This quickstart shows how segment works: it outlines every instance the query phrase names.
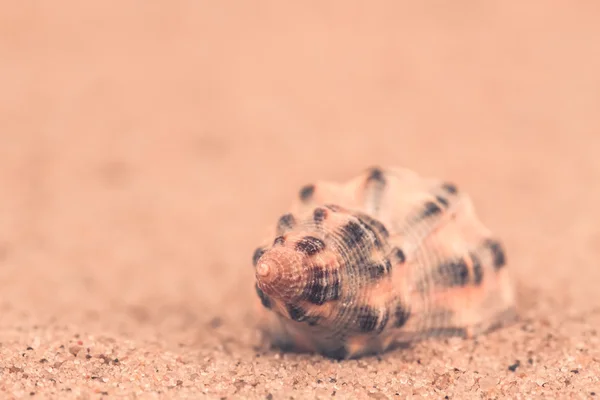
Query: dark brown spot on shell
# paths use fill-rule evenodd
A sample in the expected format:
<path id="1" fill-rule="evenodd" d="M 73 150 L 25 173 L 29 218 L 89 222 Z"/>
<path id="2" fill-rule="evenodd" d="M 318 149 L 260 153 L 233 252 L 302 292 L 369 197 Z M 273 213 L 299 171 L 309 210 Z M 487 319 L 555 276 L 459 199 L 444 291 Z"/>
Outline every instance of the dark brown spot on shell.
<path id="1" fill-rule="evenodd" d="M 424 208 L 422 215 L 423 218 L 427 218 L 434 215 L 439 214 L 442 210 L 435 202 L 429 201 L 425 203 Z"/>
<path id="2" fill-rule="evenodd" d="M 503 247 L 500 242 L 492 239 L 489 239 L 485 241 L 484 245 L 489 248 L 492 254 L 494 269 L 498 270 L 505 266 L 506 262 L 506 258 L 505 253 Z"/>
<path id="3" fill-rule="evenodd" d="M 442 263 L 438 268 L 438 272 L 441 283 L 446 284 L 449 286 L 464 286 L 468 283 L 469 279 L 469 270 L 467 265 L 464 259 L 460 258 L 461 259 L 452 260 Z"/>
<path id="4" fill-rule="evenodd" d="M 255 268 L 260 258 L 265 252 L 266 251 L 264 248 L 258 247 L 260 248 L 255 249 L 252 259 L 253 265 Z"/>
<path id="5" fill-rule="evenodd" d="M 270 309 L 271 307 L 271 302 L 268 296 L 259 288 L 257 284 L 255 284 L 255 288 L 256 292 L 260 299 L 262 304 L 265 308 Z"/>
<path id="6" fill-rule="evenodd" d="M 367 182 L 375 182 L 383 184 L 386 182 L 385 179 L 384 173 L 381 168 L 377 167 L 372 167 L 369 171 L 369 173 L 367 177 Z"/>
<path id="7" fill-rule="evenodd" d="M 366 268 L 365 268 L 368 274 L 370 279 L 378 279 L 382 277 L 385 273 L 385 266 L 379 263 L 373 263 L 375 264 L 367 265 Z"/>
<path id="8" fill-rule="evenodd" d="M 366 180 L 364 190 L 364 205 L 373 213 L 377 214 L 380 208 L 382 196 L 386 186 L 386 179 L 384 171 L 378 167 L 374 167 L 369 170 Z"/>
<path id="9" fill-rule="evenodd" d="M 340 228 L 340 236 L 342 240 L 347 247 L 351 248 L 362 245 L 365 240 L 366 236 L 366 232 L 364 228 L 360 224 L 353 221 L 350 221 L 345 225 Z"/>
<path id="10" fill-rule="evenodd" d="M 440 204 L 445 208 L 447 208 L 449 204 L 448 200 L 442 196 L 438 196 L 440 195 L 436 196 L 436 201 Z"/>
<path id="11" fill-rule="evenodd" d="M 325 249 L 325 243 L 320 239 L 316 237 L 310 236 L 305 236 L 298 241 L 295 246 L 296 250 L 304 253 L 311 256 Z"/>
<path id="12" fill-rule="evenodd" d="M 337 270 L 330 270 L 317 266 L 312 268 L 309 274 L 308 282 L 303 291 L 302 298 L 314 304 L 321 305 L 328 301 L 337 300 L 340 295 L 340 285 L 339 274 Z"/>
<path id="13" fill-rule="evenodd" d="M 317 207 L 313 212 L 313 219 L 316 224 L 319 224 L 323 222 L 327 217 L 327 211 L 325 208 Z"/>
<path id="14" fill-rule="evenodd" d="M 483 271 L 480 259 L 477 255 L 472 253 L 470 256 L 472 261 L 473 277 L 473 281 L 475 285 L 480 285 L 483 279 Z"/>
<path id="15" fill-rule="evenodd" d="M 375 262 L 366 266 L 365 269 L 370 279 L 377 280 L 390 273 L 392 267 L 390 261 L 387 259 L 381 262 Z"/>
<path id="16" fill-rule="evenodd" d="M 305 310 L 301 307 L 297 305 L 293 304 L 289 304 L 285 306 L 289 315 L 292 320 L 300 322 L 306 319 L 306 314 Z"/>
<path id="17" fill-rule="evenodd" d="M 363 306 L 356 309 L 356 321 L 358 328 L 361 332 L 370 332 L 374 331 L 377 327 L 379 316 L 379 312 L 376 310 L 368 306 Z"/>
<path id="18" fill-rule="evenodd" d="M 406 261 L 406 257 L 404 253 L 400 248 L 396 247 L 392 250 L 392 254 L 395 259 L 397 262 L 398 263 L 403 263 Z"/>
<path id="19" fill-rule="evenodd" d="M 320 318 L 317 316 L 311 316 L 307 315 L 305 310 L 300 306 L 296 304 L 287 304 L 286 309 L 290 318 L 291 319 L 298 322 L 304 322 L 311 326 L 316 326 Z"/>
<path id="20" fill-rule="evenodd" d="M 285 214 L 279 218 L 277 225 L 277 235 L 280 236 L 292 229 L 293 229 L 296 224 L 296 221 L 294 217 L 291 213 L 287 213 L 289 214 Z"/>
<path id="21" fill-rule="evenodd" d="M 402 304 L 398 304 L 395 309 L 394 314 L 395 319 L 394 322 L 394 327 L 397 328 L 402 327 L 408 320 L 410 316 L 410 310 Z"/>
<path id="22" fill-rule="evenodd" d="M 451 194 L 456 194 L 458 191 L 457 187 L 455 184 L 447 182 L 447 183 L 442 184 L 442 189 Z"/>
<path id="23" fill-rule="evenodd" d="M 273 243 L 273 246 L 276 246 L 285 244 L 285 237 L 283 236 L 280 236 L 276 237 Z"/>
<path id="24" fill-rule="evenodd" d="M 315 185 L 311 184 L 308 184 L 301 188 L 299 195 L 301 201 L 306 202 L 310 201 L 314 193 L 315 189 Z"/>

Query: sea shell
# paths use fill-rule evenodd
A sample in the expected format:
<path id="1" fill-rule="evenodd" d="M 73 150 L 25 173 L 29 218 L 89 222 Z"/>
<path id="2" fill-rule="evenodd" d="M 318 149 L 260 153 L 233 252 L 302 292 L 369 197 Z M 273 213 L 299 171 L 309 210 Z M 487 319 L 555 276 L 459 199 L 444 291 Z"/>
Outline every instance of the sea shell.
<path id="1" fill-rule="evenodd" d="M 420 176 L 411 170 L 395 167 L 386 168 L 372 167 L 346 183 L 319 182 L 303 187 L 289 213 L 280 217 L 268 240 L 254 251 L 253 260 L 260 313 L 259 326 L 272 345 L 286 350 L 316 352 L 335 359 L 353 358 L 383 352 L 400 343 L 408 343 L 437 335 L 459 335 L 471 337 L 507 323 L 516 317 L 514 293 L 503 245 L 479 220 L 468 195 L 460 191 L 454 184 Z"/>

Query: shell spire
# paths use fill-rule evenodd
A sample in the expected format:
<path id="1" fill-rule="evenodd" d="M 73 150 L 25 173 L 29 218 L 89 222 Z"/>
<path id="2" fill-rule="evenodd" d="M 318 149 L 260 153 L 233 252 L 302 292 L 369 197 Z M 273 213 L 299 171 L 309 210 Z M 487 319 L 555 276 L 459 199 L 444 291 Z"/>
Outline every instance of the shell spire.
<path id="1" fill-rule="evenodd" d="M 279 246 L 267 252 L 260 258 L 256 267 L 256 281 L 258 286 L 266 295 L 280 300 L 289 302 L 300 297 L 301 292 L 306 280 L 304 275 L 302 266 L 304 261 L 302 255 L 293 249 L 283 246 Z"/>

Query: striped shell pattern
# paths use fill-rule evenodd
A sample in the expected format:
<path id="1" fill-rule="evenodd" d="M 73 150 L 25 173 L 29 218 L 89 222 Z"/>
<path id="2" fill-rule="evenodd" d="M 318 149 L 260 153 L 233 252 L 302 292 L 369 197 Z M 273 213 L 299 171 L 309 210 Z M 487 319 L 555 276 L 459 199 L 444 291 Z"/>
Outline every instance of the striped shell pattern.
<path id="1" fill-rule="evenodd" d="M 454 184 L 420 176 L 408 169 L 394 167 L 386 168 L 372 167 L 346 183 L 319 182 L 303 187 L 289 213 L 281 216 L 265 242 L 255 250 L 253 258 L 261 330 L 272 345 L 286 350 L 316 352 L 335 359 L 354 358 L 388 350 L 394 345 L 441 335 L 459 335 L 470 337 L 493 329 L 516 317 L 514 295 L 502 243 L 478 220 L 469 196 L 458 189 Z"/>

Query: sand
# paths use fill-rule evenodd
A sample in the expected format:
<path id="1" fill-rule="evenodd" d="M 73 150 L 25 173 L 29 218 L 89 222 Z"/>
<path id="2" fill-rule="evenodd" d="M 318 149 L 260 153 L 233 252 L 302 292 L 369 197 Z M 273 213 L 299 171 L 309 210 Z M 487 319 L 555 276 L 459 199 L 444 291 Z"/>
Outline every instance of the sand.
<path id="1" fill-rule="evenodd" d="M 59 2 L 4 2 L 0 18 L 0 398 L 208 398 L 213 399 L 412 398 L 600 398 L 600 206 L 600 8 L 596 2 L 550 3 L 405 2 L 188 2 L 68 1 Z M 301 185 L 320 179 L 347 179 L 371 164 L 407 166 L 425 175 L 451 179 L 472 195 L 482 221 L 504 240 L 518 291 L 520 322 L 476 340 L 433 340 L 378 356 L 338 363 L 315 355 L 283 354 L 260 347 L 254 325 L 251 255 L 269 224 L 285 211 Z"/>

